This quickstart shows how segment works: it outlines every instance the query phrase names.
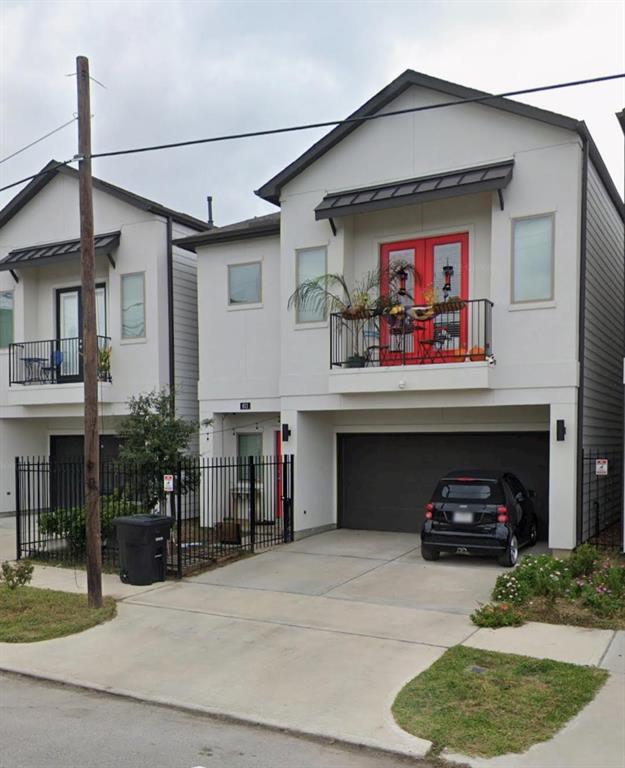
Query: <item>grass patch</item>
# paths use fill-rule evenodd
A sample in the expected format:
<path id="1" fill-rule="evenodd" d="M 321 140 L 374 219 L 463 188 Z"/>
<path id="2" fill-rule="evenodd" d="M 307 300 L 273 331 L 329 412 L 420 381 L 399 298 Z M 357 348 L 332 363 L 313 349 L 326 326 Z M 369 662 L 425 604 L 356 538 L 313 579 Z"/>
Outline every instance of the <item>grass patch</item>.
<path id="1" fill-rule="evenodd" d="M 583 604 L 577 599 L 556 598 L 554 601 L 544 597 L 537 597 L 517 609 L 525 621 L 541 622 L 555 624 L 563 624 L 588 628 L 625 630 L 625 608 L 609 616 L 598 615 L 591 609 Z"/>
<path id="2" fill-rule="evenodd" d="M 0 642 L 20 643 L 41 641 L 70 635 L 84 630 L 111 619 L 116 615 L 116 602 L 110 597 L 104 597 L 102 608 L 95 610 L 88 607 L 87 596 L 26 586 L 12 590 L 0 585 Z"/>
<path id="3" fill-rule="evenodd" d="M 428 669 L 408 683 L 396 697 L 392 711 L 398 725 L 411 734 L 432 741 L 434 754 L 438 754 L 443 748 L 469 756 L 492 757 L 509 753 L 522 753 L 534 744 L 549 739 L 572 717 L 591 701 L 607 678 L 607 672 L 600 669 L 456 646 L 450 649 Z"/>

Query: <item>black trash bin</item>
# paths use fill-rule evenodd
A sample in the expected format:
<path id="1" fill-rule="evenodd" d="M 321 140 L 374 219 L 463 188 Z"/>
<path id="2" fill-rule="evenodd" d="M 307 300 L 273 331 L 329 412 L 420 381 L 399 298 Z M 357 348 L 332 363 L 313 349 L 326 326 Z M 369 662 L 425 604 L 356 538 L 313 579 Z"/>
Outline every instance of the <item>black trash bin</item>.
<path id="1" fill-rule="evenodd" d="M 136 515 L 114 518 L 113 523 L 115 527 L 119 554 L 120 578 L 122 582 L 134 585 L 149 585 L 155 582 L 165 580 L 167 565 L 167 542 L 170 536 L 173 519 L 169 517 L 153 515 Z"/>

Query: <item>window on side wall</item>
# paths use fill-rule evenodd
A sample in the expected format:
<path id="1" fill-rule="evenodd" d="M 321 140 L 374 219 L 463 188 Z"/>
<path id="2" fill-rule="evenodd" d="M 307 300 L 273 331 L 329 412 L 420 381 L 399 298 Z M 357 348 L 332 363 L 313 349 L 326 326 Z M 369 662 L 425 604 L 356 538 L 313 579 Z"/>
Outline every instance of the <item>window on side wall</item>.
<path id="1" fill-rule="evenodd" d="M 262 277 L 261 262 L 252 262 L 254 263 L 236 264 L 228 265 L 228 302 L 230 306 L 235 306 L 260 303 L 262 299 L 262 288 L 261 283 Z"/>
<path id="2" fill-rule="evenodd" d="M 554 299 L 554 216 L 550 214 L 513 220 L 512 239 L 512 303 L 547 301 Z"/>
<path id="3" fill-rule="evenodd" d="M 249 467 L 247 463 L 250 456 L 255 458 L 262 456 L 262 441 L 263 437 L 262 433 L 241 433 L 237 434 L 237 454 L 240 459 L 243 459 L 239 467 L 239 480 L 249 480 Z"/>
<path id="4" fill-rule="evenodd" d="M 0 291 L 0 348 L 7 348 L 13 341 L 13 291 Z"/>
<path id="5" fill-rule="evenodd" d="M 317 278 L 325 275 L 327 270 L 326 261 L 326 247 L 304 249 L 296 251 L 296 282 L 298 287 L 305 281 Z M 324 307 L 299 306 L 296 311 L 296 323 L 320 322 L 326 320 L 326 313 Z"/>
<path id="6" fill-rule="evenodd" d="M 145 319 L 145 296 L 144 273 L 121 275 L 121 309 L 122 339 L 144 338 L 146 334 Z"/>

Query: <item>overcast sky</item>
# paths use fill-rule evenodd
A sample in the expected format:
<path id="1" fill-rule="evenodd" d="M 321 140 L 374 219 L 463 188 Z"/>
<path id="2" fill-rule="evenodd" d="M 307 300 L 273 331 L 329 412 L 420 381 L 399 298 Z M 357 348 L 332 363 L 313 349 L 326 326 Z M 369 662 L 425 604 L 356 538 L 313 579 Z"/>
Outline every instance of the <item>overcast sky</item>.
<path id="1" fill-rule="evenodd" d="M 71 118 L 76 109 L 75 78 L 65 76 L 75 70 L 75 56 L 87 55 L 93 76 L 107 87 L 92 84 L 93 152 L 344 117 L 407 68 L 491 92 L 498 92 L 625 71 L 625 4 L 620 0 L 584 2 L 419 2 L 297 2 L 207 2 L 23 1 L 0 0 L 0 159 Z M 320 137 L 319 131 L 94 161 L 94 175 L 177 209 L 205 219 L 207 194 L 213 194 L 217 225 L 275 210 L 252 192 Z M 623 80 L 519 98 L 528 103 L 586 121 L 621 193 L 623 189 L 623 135 L 613 114 L 625 107 L 625 84 Z M 0 187 L 38 170 L 50 159 L 66 160 L 76 152 L 76 131 L 74 125 L 0 166 Z M 0 194 L 3 206 L 20 188 Z"/>

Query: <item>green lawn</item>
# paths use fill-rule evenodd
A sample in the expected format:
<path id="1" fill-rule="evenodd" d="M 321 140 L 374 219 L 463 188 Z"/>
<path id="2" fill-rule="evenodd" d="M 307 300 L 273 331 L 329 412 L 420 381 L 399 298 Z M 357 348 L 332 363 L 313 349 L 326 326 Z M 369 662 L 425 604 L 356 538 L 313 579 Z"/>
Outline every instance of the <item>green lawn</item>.
<path id="1" fill-rule="evenodd" d="M 483 651 L 459 646 L 450 649 L 428 669 L 408 683 L 399 693 L 392 708 L 396 722 L 409 733 L 433 742 L 433 752 L 438 753 L 444 748 L 463 755 L 488 757 L 525 751 L 534 744 L 549 739 L 572 717 L 593 699 L 609 675 L 604 670 L 533 658 Z"/>
<path id="2" fill-rule="evenodd" d="M 87 596 L 25 586 L 12 590 L 0 585 L 0 642 L 9 642 L 16 643 L 41 641 L 77 633 L 113 618 L 116 614 L 116 603 L 111 597 L 105 597 L 102 608 L 95 610 L 88 607 Z"/>

